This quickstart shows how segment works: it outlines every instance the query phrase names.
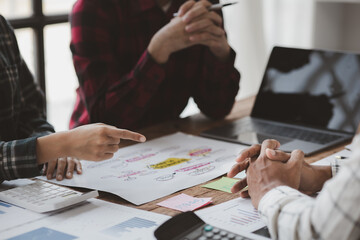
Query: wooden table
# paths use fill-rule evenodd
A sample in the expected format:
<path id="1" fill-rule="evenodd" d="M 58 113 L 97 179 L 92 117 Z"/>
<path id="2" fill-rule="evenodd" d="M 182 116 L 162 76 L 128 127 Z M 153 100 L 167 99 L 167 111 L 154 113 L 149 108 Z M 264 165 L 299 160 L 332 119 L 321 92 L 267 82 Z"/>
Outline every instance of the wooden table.
<path id="1" fill-rule="evenodd" d="M 164 123 L 141 130 L 139 132 L 145 135 L 148 140 L 181 131 L 189 134 L 198 135 L 203 131 L 208 129 L 237 119 L 249 115 L 255 99 L 255 97 L 250 97 L 236 102 L 231 113 L 223 120 L 215 121 L 207 118 L 201 114 L 197 114 L 187 118 L 171 122 Z M 119 197 L 110 193 L 100 192 L 100 199 L 120 204 L 127 206 L 149 211 L 173 216 L 181 212 L 158 206 L 155 204 L 171 197 L 183 193 L 196 197 L 211 197 L 213 202 L 211 206 L 239 197 L 238 194 L 232 194 L 215 190 L 200 187 L 205 184 L 201 184 L 196 186 L 183 190 L 148 203 L 138 206 L 134 205 Z M 343 149 L 345 145 L 350 143 L 348 142 L 307 158 L 306 161 L 310 163 L 318 160 L 339 151 Z M 126 146 L 133 144 L 131 142 L 125 142 L 121 145 Z"/>

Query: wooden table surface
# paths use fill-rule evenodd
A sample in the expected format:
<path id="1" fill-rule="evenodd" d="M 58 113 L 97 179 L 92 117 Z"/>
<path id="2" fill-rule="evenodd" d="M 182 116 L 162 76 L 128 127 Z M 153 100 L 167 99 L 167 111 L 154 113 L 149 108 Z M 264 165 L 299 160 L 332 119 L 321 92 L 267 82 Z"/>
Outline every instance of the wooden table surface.
<path id="1" fill-rule="evenodd" d="M 231 113 L 225 119 L 216 121 L 207 118 L 201 114 L 197 114 L 184 119 L 180 119 L 176 121 L 164 123 L 141 130 L 139 132 L 145 135 L 149 141 L 153 139 L 180 131 L 189 134 L 198 135 L 203 131 L 208 129 L 249 115 L 255 99 L 255 97 L 250 97 L 236 102 Z M 211 197 L 213 204 L 208 206 L 211 206 L 239 197 L 238 195 L 200 187 L 205 183 L 180 191 L 148 203 L 138 206 L 134 205 L 119 197 L 110 193 L 100 192 L 100 196 L 97 198 L 104 200 L 120 204 L 127 206 L 149 211 L 173 216 L 181 212 L 158 206 L 155 204 L 171 197 L 183 193 L 196 197 Z M 350 143 L 348 142 L 306 158 L 306 161 L 310 163 L 318 160 L 339 151 L 343 149 L 345 145 Z M 121 146 L 127 146 L 133 144 L 129 142 L 123 142 Z"/>

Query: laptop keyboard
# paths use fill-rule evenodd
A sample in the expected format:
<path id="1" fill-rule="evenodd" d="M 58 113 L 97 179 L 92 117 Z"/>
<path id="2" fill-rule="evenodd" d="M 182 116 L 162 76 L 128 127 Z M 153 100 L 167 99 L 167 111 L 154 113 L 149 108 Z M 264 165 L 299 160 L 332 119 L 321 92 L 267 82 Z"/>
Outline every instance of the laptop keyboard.
<path id="1" fill-rule="evenodd" d="M 284 137 L 297 139 L 314 143 L 321 144 L 326 144 L 333 141 L 337 140 L 341 138 L 341 136 L 328 134 L 326 133 L 312 131 L 304 129 L 291 128 L 291 127 L 277 125 L 263 122 L 257 122 L 253 121 L 252 124 L 249 120 L 249 127 L 258 132 Z"/>

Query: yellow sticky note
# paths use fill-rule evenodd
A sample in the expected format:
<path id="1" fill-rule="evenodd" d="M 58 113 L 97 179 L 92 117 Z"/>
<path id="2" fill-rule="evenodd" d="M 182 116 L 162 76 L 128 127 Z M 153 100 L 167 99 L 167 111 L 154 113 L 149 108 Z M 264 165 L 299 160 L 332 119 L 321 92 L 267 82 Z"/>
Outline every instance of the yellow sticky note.
<path id="1" fill-rule="evenodd" d="M 234 184 L 240 180 L 238 179 L 230 178 L 226 177 L 222 177 L 220 180 L 213 182 L 210 183 L 202 186 L 203 187 L 218 190 L 226 192 L 231 193 L 231 189 Z"/>

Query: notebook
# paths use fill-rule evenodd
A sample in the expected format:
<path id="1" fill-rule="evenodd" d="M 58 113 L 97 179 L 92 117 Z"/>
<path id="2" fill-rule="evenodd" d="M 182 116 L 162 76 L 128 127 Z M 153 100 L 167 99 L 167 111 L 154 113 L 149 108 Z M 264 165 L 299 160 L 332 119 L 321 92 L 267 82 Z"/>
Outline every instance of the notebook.
<path id="1" fill-rule="evenodd" d="M 279 47 L 274 47 L 269 58 L 258 94 L 250 116 L 235 121 L 219 127 L 203 132 L 202 136 L 249 145 L 260 143 L 264 140 L 270 138 L 277 139 L 281 144 L 280 149 L 288 152 L 297 149 L 301 149 L 308 155 L 345 141 L 352 138 L 360 121 L 360 54 L 322 50 L 315 50 Z"/>

